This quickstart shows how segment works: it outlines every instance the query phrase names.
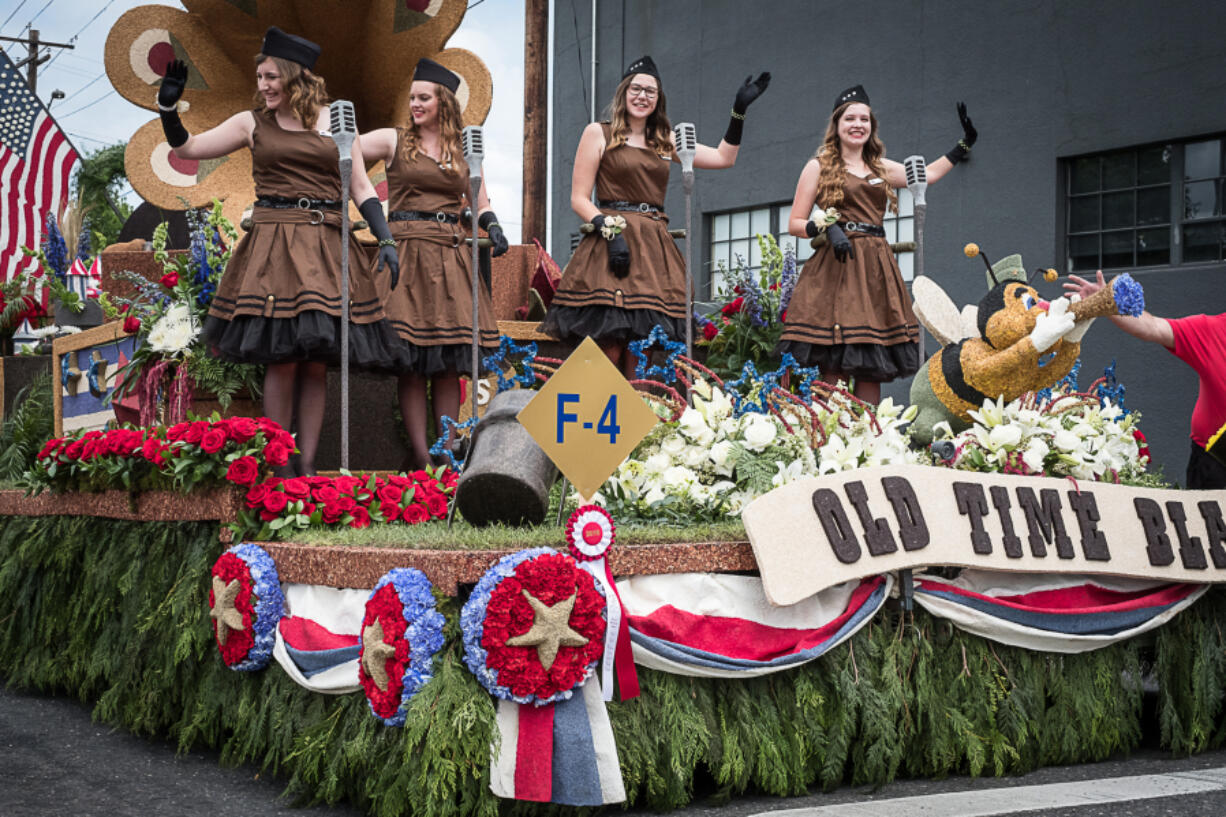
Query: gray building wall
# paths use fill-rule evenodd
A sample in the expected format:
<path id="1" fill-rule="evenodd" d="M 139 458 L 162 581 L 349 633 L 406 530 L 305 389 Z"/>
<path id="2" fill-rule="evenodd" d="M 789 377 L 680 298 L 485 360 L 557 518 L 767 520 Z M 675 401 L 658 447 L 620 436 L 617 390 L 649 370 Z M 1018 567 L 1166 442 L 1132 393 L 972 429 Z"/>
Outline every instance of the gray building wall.
<path id="1" fill-rule="evenodd" d="M 801 168 L 817 147 L 837 92 L 859 82 L 869 93 L 891 159 L 921 152 L 932 163 L 961 136 L 954 102 L 964 100 L 981 136 L 970 160 L 928 190 L 924 270 L 960 303 L 977 301 L 983 292 L 983 263 L 963 257 L 962 245 L 975 240 L 992 259 L 1020 251 L 1028 268 L 1064 267 L 1062 158 L 1168 140 L 1226 134 L 1226 62 L 1216 4 L 1202 0 L 1087 2 L 828 2 L 765 0 L 752 4 L 727 0 L 597 0 L 597 111 L 603 112 L 627 62 L 645 53 L 653 56 L 662 73 L 671 121 L 694 121 L 701 142 L 718 145 L 736 89 L 749 74 L 769 69 L 774 77 L 768 92 L 750 108 L 738 164 L 728 171 L 698 171 L 695 198 L 695 260 L 705 258 L 706 222 L 699 214 L 790 200 Z M 1083 346 L 1081 386 L 1086 386 L 1114 358 L 1129 408 L 1142 410 L 1156 465 L 1181 484 L 1188 451 L 1188 424 L 1198 385 L 1195 373 L 1164 350 L 1136 341 L 1102 320 L 1091 329 Z M 588 116 L 591 54 L 591 0 L 556 0 L 554 22 L 554 118 L 551 253 L 564 262 L 579 220 L 568 208 L 574 152 Z M 1226 311 L 1226 264 L 1217 263 L 1131 270 L 1145 288 L 1150 312 L 1164 316 Z M 674 172 L 666 204 L 676 226 L 685 218 L 679 172 Z M 885 392 L 905 401 L 909 380 L 888 385 Z M 1057 295 L 1058 286 L 1038 283 L 1044 295 Z"/>

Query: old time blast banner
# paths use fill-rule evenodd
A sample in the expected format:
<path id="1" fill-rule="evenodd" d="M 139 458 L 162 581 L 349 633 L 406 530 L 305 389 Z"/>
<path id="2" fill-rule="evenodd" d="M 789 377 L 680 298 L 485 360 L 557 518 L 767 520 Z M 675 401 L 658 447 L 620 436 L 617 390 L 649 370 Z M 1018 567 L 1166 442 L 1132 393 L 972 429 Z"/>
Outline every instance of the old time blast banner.
<path id="1" fill-rule="evenodd" d="M 758 498 L 742 512 L 769 602 L 790 605 L 836 584 L 887 572 L 945 565 L 1014 572 L 1097 574 L 1200 583 L 1226 581 L 1226 491 L 1160 490 L 1102 483 L 945 470 L 924 466 L 892 466 L 798 480 Z"/>

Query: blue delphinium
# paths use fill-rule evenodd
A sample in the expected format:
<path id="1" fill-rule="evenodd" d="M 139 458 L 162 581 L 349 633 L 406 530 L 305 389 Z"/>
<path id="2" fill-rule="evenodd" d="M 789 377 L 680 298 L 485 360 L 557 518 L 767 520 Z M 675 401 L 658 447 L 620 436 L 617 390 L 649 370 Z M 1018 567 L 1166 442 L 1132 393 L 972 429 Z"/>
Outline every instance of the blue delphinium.
<path id="1" fill-rule="evenodd" d="M 68 253 L 65 240 L 59 229 L 54 213 L 48 212 L 45 224 L 46 233 L 41 247 L 49 265 L 58 279 L 64 280 L 69 266 Z"/>
<path id="2" fill-rule="evenodd" d="M 92 237 L 89 218 L 85 217 L 82 222 L 80 235 L 78 240 L 76 257 L 87 265 L 93 257 L 92 244 Z"/>
<path id="3" fill-rule="evenodd" d="M 1124 385 L 1118 382 L 1116 375 L 1116 360 L 1114 359 L 1104 370 L 1104 377 L 1095 388 L 1095 394 L 1099 398 L 1100 406 L 1109 401 L 1121 410 L 1123 415 L 1127 415 L 1132 412 L 1124 406 L 1124 400 L 1126 389 Z"/>
<path id="4" fill-rule="evenodd" d="M 797 258 L 793 248 L 789 246 L 783 253 L 783 261 L 781 271 L 781 288 L 780 311 L 781 316 L 787 309 L 794 291 L 797 279 Z"/>

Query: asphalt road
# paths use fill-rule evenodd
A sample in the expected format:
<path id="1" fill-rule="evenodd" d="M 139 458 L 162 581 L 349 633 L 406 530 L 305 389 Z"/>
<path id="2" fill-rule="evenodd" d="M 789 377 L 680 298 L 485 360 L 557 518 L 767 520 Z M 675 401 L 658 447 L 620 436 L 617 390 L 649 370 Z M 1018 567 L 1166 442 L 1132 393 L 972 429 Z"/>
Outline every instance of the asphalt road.
<path id="1" fill-rule="evenodd" d="M 166 742 L 140 738 L 91 721 L 89 709 L 71 698 L 36 695 L 8 689 L 0 682 L 0 817 L 251 817 L 358 817 L 359 812 L 347 806 L 294 807 L 281 796 L 286 781 L 262 777 L 253 767 L 221 767 L 215 752 L 192 752 L 180 755 Z M 1131 757 L 1094 764 L 1043 769 L 1021 777 L 900 781 L 878 788 L 851 788 L 790 798 L 748 796 L 717 804 L 702 800 L 676 814 L 692 817 L 745 817 L 772 812 L 788 812 L 778 817 L 875 817 L 955 817 L 986 814 L 1041 814 L 1045 817 L 1151 817 L 1166 815 L 1218 817 L 1226 812 L 1226 750 L 1176 760 L 1155 749 L 1142 749 Z M 647 815 L 654 812 L 613 810 L 608 814 Z M 990 804 L 1007 802 L 1004 812 Z"/>

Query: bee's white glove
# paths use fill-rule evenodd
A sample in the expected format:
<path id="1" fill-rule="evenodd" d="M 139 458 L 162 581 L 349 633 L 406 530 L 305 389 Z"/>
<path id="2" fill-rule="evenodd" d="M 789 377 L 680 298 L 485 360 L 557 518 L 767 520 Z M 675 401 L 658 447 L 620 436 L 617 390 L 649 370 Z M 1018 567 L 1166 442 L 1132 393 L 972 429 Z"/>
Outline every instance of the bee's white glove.
<path id="1" fill-rule="evenodd" d="M 1069 302 L 1067 298 L 1062 297 L 1052 301 L 1047 312 L 1038 316 L 1035 326 L 1029 336 L 1038 352 L 1043 353 L 1074 329 L 1075 325 L 1074 315 L 1068 312 Z"/>

